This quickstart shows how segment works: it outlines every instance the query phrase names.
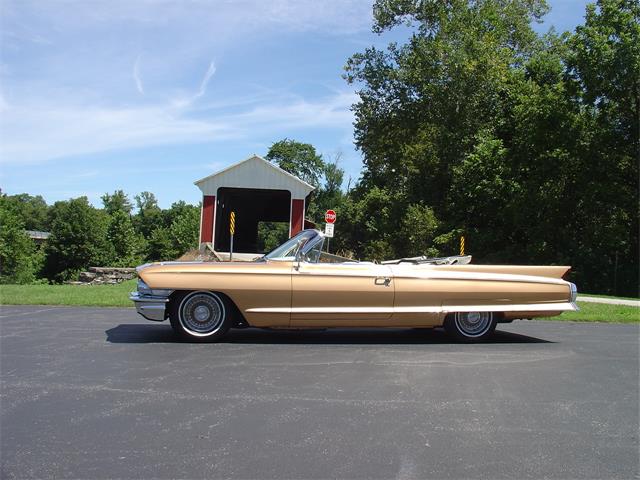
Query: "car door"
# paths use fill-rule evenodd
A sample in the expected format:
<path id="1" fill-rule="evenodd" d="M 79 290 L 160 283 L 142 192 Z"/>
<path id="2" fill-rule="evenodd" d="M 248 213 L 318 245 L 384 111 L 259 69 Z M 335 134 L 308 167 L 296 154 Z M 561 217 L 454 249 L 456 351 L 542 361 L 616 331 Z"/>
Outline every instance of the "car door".
<path id="1" fill-rule="evenodd" d="M 301 261 L 292 268 L 292 297 L 291 326 L 323 327 L 336 326 L 387 326 L 393 312 L 394 296 L 394 285 L 391 269 L 387 266 L 364 262 L 326 263 L 313 263 Z"/>

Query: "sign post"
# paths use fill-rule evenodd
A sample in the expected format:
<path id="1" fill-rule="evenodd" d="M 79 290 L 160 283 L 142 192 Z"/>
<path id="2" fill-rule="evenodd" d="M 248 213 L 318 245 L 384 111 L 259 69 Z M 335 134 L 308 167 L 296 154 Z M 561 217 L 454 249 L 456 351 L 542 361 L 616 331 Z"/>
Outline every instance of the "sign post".
<path id="1" fill-rule="evenodd" d="M 336 220 L 336 214 L 334 210 L 327 210 L 325 214 L 325 221 L 326 221 L 324 234 L 327 239 L 327 252 L 329 252 L 329 244 L 330 240 L 334 235 L 334 224 Z"/>
<path id="2" fill-rule="evenodd" d="M 235 229 L 235 212 L 231 210 L 230 217 L 230 257 L 229 261 L 232 261 L 233 255 L 233 248 Z"/>

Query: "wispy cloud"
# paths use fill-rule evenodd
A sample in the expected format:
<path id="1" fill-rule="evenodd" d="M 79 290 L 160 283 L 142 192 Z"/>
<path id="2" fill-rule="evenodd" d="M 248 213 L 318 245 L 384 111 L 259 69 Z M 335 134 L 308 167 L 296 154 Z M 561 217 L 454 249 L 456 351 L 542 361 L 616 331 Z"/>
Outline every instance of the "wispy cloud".
<path id="1" fill-rule="evenodd" d="M 194 98 L 198 98 L 204 95 L 206 92 L 207 87 L 210 80 L 216 71 L 216 67 L 214 61 L 212 60 L 201 82 L 200 87 Z"/>
<path id="2" fill-rule="evenodd" d="M 140 75 L 139 68 L 140 63 L 141 55 L 138 55 L 133 67 L 133 78 L 135 82 L 136 86 L 137 89 L 140 94 L 144 95 L 144 90 L 142 82 Z"/>
<path id="3" fill-rule="evenodd" d="M 37 164 L 80 155 L 126 149 L 186 143 L 208 143 L 251 138 L 293 129 L 314 128 L 340 129 L 346 132 L 350 130 L 353 118 L 350 106 L 355 99 L 355 94 L 346 91 L 333 94 L 328 97 L 311 101 L 302 98 L 292 101 L 290 96 L 275 97 L 247 106 L 241 98 L 239 110 L 232 113 L 219 113 L 202 118 L 194 115 L 190 108 L 177 109 L 169 105 L 144 106 L 135 108 L 74 106 L 69 104 L 42 103 L 23 105 L 6 105 L 6 113 L 0 120 L 1 139 L 0 164 Z"/>

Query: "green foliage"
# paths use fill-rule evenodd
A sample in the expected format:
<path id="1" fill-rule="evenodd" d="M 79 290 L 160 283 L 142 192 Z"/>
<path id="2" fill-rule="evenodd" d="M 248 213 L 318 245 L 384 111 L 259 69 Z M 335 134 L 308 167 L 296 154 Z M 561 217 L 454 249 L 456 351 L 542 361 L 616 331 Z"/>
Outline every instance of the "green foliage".
<path id="1" fill-rule="evenodd" d="M 112 258 L 112 252 L 106 240 L 108 217 L 105 213 L 92 207 L 85 196 L 67 201 L 56 202 L 51 209 L 51 236 L 46 243 L 45 252 L 46 256 L 45 267 L 45 274 L 51 280 L 58 282 L 69 280 L 75 278 L 79 272 L 93 265 L 101 265 L 106 260 Z"/>
<path id="2" fill-rule="evenodd" d="M 179 256 L 190 250 L 198 247 L 199 241 L 200 213 L 200 209 L 196 206 L 188 205 L 183 209 L 181 213 L 176 216 L 169 228 L 169 235 L 172 240 L 172 244 L 174 255 Z"/>
<path id="3" fill-rule="evenodd" d="M 289 222 L 258 222 L 258 251 L 264 253 L 269 252 L 286 241 L 289 236 Z"/>
<path id="4" fill-rule="evenodd" d="M 170 233 L 168 227 L 162 227 L 162 226 L 155 229 L 148 240 L 147 253 L 147 259 L 151 261 L 174 260 L 176 257 Z"/>
<path id="5" fill-rule="evenodd" d="M 434 246 L 435 235 L 439 227 L 439 222 L 435 216 L 433 209 L 424 205 L 416 204 L 409 205 L 401 222 L 398 238 L 400 245 L 395 250 L 403 256 L 418 256 L 422 255 L 437 256 L 439 252 Z"/>
<path id="6" fill-rule="evenodd" d="M 266 159 L 277 164 L 281 168 L 315 187 L 308 203 L 305 217 L 318 224 L 323 223 L 326 210 L 339 208 L 344 196 L 341 189 L 344 177 L 344 170 L 338 166 L 341 156 L 338 152 L 332 162 L 325 162 L 312 145 L 303 143 L 288 139 L 284 139 L 273 144 L 266 155 Z"/>
<path id="7" fill-rule="evenodd" d="M 109 225 L 107 231 L 107 240 L 111 245 L 113 256 L 109 262 L 109 266 L 120 267 L 132 267 L 141 264 L 144 260 L 145 242 L 143 237 L 135 231 L 130 216 L 123 209 L 116 209 L 110 216 Z"/>
<path id="8" fill-rule="evenodd" d="M 338 165 L 340 158 L 338 154 L 332 162 L 325 163 L 323 170 L 324 182 L 312 196 L 312 205 L 307 213 L 307 217 L 318 223 L 323 223 L 325 212 L 330 209 L 339 209 L 344 199 L 344 194 L 341 189 L 344 177 L 344 172 Z"/>
<path id="9" fill-rule="evenodd" d="M 575 280 L 584 288 L 604 292 L 637 293 L 638 257 L 638 190 L 640 86 L 640 5 L 629 0 L 601 0 L 587 8 L 586 23 L 571 34 L 537 36 L 530 25 L 547 11 L 544 1 L 455 0 L 448 2 L 413 0 L 378 0 L 374 6 L 374 31 L 383 32 L 404 22 L 413 32 L 404 44 L 391 43 L 384 51 L 372 47 L 351 57 L 346 66 L 346 80 L 358 85 L 360 99 L 354 107 L 356 144 L 364 156 L 363 178 L 345 205 L 350 223 L 344 247 L 358 252 L 421 253 L 430 246 L 414 242 L 428 237 L 441 250 L 449 250 L 462 232 L 477 261 L 573 264 Z M 422 206 L 426 235 L 418 233 L 415 205 Z M 381 199 L 405 210 L 389 216 L 379 204 Z M 378 217 L 372 220 L 371 205 L 377 205 Z M 431 207 L 432 222 L 426 209 Z"/>
<path id="10" fill-rule="evenodd" d="M 6 196 L 4 201 L 7 208 L 11 207 L 20 219 L 26 230 L 48 231 L 48 208 L 46 203 L 42 196 L 34 196 L 24 193 L 21 194 Z"/>
<path id="11" fill-rule="evenodd" d="M 0 283 L 15 283 L 19 284 L 32 283 L 42 266 L 43 256 L 41 250 L 37 248 L 35 244 L 26 234 L 23 221 L 18 210 L 19 206 L 10 198 L 4 195 L 0 195 Z"/>
<path id="12" fill-rule="evenodd" d="M 325 165 L 321 155 L 317 154 L 315 148 L 310 144 L 303 143 L 288 139 L 284 139 L 273 144 L 266 155 L 266 159 L 276 164 L 281 168 L 315 187 L 319 186 L 320 180 L 324 171 Z"/>
<path id="13" fill-rule="evenodd" d="M 125 194 L 123 190 L 117 190 L 112 194 L 105 193 L 101 198 L 104 206 L 105 211 L 110 215 L 112 215 L 116 212 L 123 212 L 127 215 L 131 213 L 133 206 L 127 195 Z"/>
<path id="14" fill-rule="evenodd" d="M 133 219 L 136 230 L 144 236 L 145 240 L 149 238 L 154 230 L 165 223 L 162 211 L 159 207 L 155 195 L 147 190 L 135 196 L 135 200 L 138 212 Z"/>
<path id="15" fill-rule="evenodd" d="M 163 212 L 167 219 L 171 221 L 168 227 L 161 225 L 154 229 L 148 241 L 148 260 L 156 261 L 159 260 L 175 260 L 191 249 L 197 248 L 199 244 L 200 210 L 200 206 L 189 205 L 183 202 L 179 202 L 172 205 L 171 209 Z"/>

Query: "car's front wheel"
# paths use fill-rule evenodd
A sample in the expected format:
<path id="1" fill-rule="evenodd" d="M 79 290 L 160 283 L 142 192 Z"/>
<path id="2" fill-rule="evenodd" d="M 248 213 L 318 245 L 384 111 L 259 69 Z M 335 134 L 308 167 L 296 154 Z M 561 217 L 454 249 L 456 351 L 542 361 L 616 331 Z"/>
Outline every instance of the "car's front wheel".
<path id="1" fill-rule="evenodd" d="M 183 339 L 205 342 L 217 341 L 227 333 L 231 325 L 230 310 L 226 299 L 218 293 L 204 291 L 196 291 L 182 293 L 173 298 L 170 307 L 170 323 L 176 334 Z"/>
<path id="2" fill-rule="evenodd" d="M 482 341 L 491 336 L 495 329 L 497 321 L 494 313 L 490 312 L 458 312 L 447 315 L 444 324 L 445 331 L 458 340 L 466 342 L 473 342 Z"/>

